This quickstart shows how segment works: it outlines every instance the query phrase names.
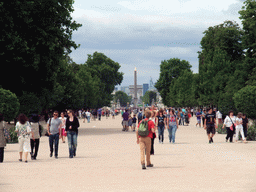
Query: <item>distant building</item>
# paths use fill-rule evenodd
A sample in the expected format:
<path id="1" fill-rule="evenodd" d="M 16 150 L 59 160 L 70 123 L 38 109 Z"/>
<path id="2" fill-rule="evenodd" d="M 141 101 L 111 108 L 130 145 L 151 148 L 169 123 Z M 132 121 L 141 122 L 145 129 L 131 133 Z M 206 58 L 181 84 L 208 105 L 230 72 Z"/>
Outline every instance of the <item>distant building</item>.
<path id="1" fill-rule="evenodd" d="M 149 89 L 149 84 L 143 84 L 143 97 L 145 94 Z"/>
<path id="2" fill-rule="evenodd" d="M 119 91 L 118 90 L 118 87 L 115 87 L 115 92 Z"/>
<path id="3" fill-rule="evenodd" d="M 140 101 L 140 97 L 143 96 L 143 86 L 141 85 L 137 85 L 137 92 L 138 104 Z M 129 88 L 129 93 L 130 91 L 129 96 L 131 96 L 133 100 L 134 96 L 134 85 L 130 85 Z"/>
<path id="4" fill-rule="evenodd" d="M 121 91 L 122 91 L 128 95 L 130 95 L 130 91 L 128 86 L 123 86 L 125 87 L 121 87 Z"/>

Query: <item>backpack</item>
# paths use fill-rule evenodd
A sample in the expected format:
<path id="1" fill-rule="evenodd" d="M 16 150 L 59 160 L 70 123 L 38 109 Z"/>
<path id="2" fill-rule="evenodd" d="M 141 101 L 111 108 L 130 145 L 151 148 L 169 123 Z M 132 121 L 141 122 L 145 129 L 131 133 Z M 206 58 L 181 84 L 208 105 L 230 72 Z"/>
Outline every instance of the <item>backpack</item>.
<path id="1" fill-rule="evenodd" d="M 138 119 L 142 119 L 142 113 L 140 111 L 138 114 Z"/>
<path id="2" fill-rule="evenodd" d="M 142 120 L 139 126 L 138 133 L 139 136 L 143 137 L 147 137 L 149 133 L 148 126 L 148 121 L 150 120 L 144 121 L 146 120 Z"/>

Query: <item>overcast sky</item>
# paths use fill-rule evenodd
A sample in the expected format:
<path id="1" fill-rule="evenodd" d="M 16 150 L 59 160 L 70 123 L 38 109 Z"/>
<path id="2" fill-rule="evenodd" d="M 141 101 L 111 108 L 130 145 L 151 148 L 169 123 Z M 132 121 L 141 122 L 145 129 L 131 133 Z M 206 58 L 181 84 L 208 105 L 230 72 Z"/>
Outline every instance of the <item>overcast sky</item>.
<path id="1" fill-rule="evenodd" d="M 96 0 L 90 1 L 80 0 L 76 0 L 73 6 L 75 11 L 71 14 L 74 20 L 84 25 L 74 32 L 72 39 L 78 44 L 82 45 L 71 53 L 71 58 L 78 64 L 85 63 L 87 59 L 87 54 L 93 54 L 95 51 L 103 53 L 108 57 L 117 62 L 121 65 L 120 71 L 124 73 L 124 78 L 121 86 L 127 86 L 133 84 L 133 73 L 135 66 L 138 71 L 138 84 L 149 83 L 150 77 L 156 82 L 159 77 L 161 61 L 176 58 L 189 61 L 192 66 L 192 71 L 198 74 L 198 56 L 197 52 L 200 51 L 200 42 L 203 36 L 203 32 L 208 29 L 208 27 L 220 24 L 227 20 L 236 21 L 242 28 L 238 12 L 243 5 L 243 0 L 140 0 L 132 0 L 128 1 L 116 0 Z"/>

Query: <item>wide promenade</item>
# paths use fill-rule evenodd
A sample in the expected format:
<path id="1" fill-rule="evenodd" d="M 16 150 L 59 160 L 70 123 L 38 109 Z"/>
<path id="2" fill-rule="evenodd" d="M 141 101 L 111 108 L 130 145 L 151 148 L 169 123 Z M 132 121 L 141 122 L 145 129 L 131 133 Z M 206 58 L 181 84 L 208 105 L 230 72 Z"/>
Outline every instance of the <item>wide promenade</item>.
<path id="1" fill-rule="evenodd" d="M 209 144 L 204 128 L 195 127 L 196 119 L 192 118 L 190 126 L 180 126 L 176 135 L 176 144 L 170 144 L 168 140 L 168 134 L 166 130 L 164 144 L 159 144 L 158 139 L 155 140 L 155 155 L 150 157 L 154 167 L 141 170 L 139 146 L 136 142 L 135 132 L 121 132 L 121 117 L 120 115 L 115 119 L 103 117 L 102 121 L 91 121 L 91 123 L 84 123 L 80 119 L 80 124 L 78 140 L 77 157 L 72 159 L 68 158 L 68 144 L 60 142 L 59 147 L 59 159 L 49 158 L 49 150 L 48 137 L 42 137 L 40 141 L 39 152 L 36 162 L 29 159 L 29 163 L 19 162 L 18 149 L 18 144 L 9 144 L 5 150 L 5 156 L 4 163 L 0 164 L 0 192 L 70 192 L 103 191 L 119 192 L 128 191 L 151 192 L 155 191 L 164 192 L 176 191 L 181 192 L 185 191 L 196 192 L 227 192 L 256 192 L 256 142 L 240 143 L 226 143 L 225 139 L 225 135 L 215 135 L 213 144 Z"/>

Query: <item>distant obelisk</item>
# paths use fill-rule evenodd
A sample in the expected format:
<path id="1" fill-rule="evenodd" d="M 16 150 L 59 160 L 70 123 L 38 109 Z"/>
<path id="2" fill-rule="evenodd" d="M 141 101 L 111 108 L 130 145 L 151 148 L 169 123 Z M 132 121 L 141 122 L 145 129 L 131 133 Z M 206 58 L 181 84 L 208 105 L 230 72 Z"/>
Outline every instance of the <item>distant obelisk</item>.
<path id="1" fill-rule="evenodd" d="M 137 70 L 135 66 L 134 73 L 134 107 L 137 108 L 137 101 L 138 103 L 137 94 Z"/>

